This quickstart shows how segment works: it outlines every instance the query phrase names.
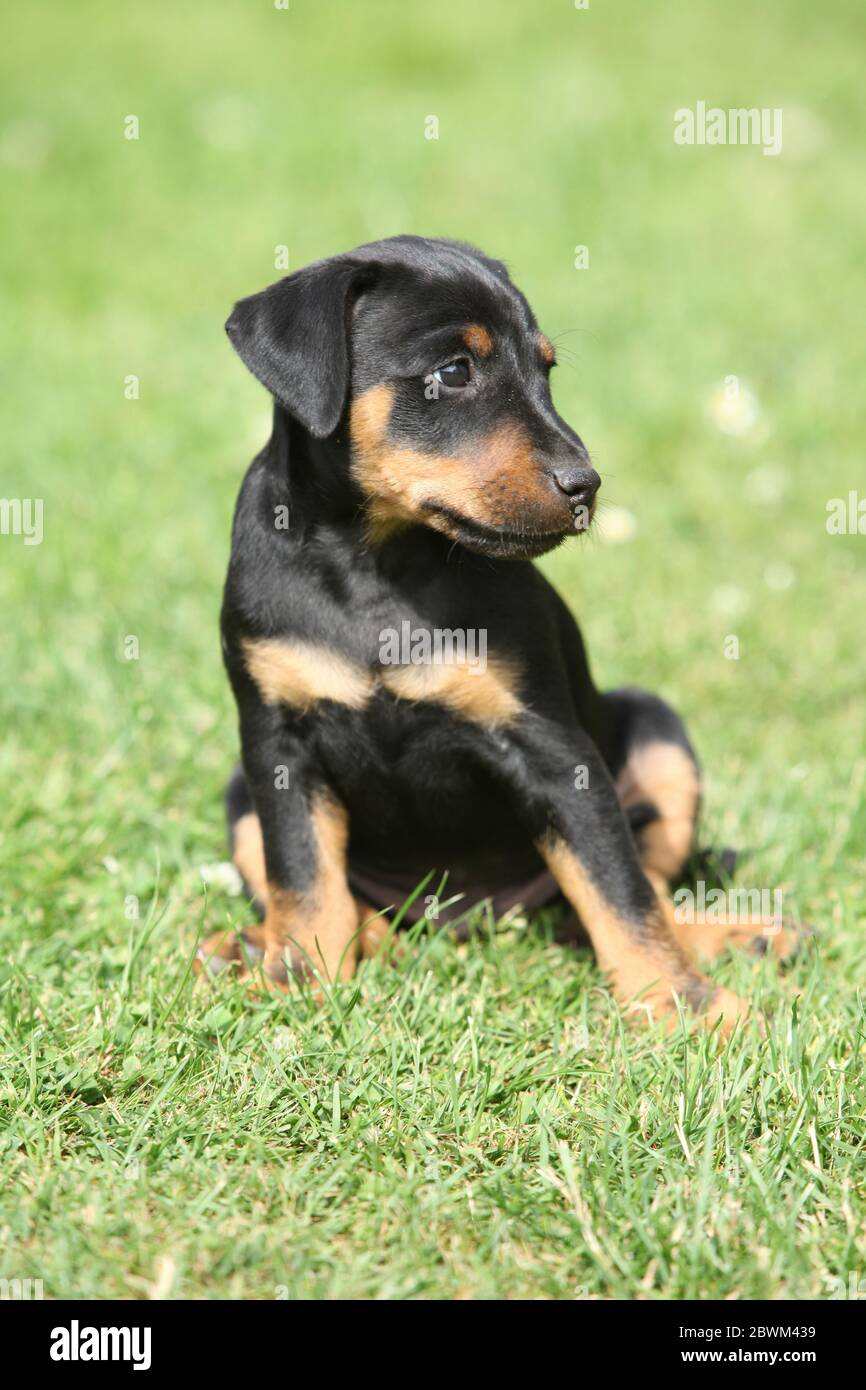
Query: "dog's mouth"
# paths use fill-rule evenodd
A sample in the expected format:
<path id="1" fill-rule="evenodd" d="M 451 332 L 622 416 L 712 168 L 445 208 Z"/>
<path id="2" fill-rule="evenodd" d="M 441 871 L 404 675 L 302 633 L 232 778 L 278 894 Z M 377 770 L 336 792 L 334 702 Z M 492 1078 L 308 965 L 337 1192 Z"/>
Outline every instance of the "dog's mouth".
<path id="1" fill-rule="evenodd" d="M 518 528 L 496 527 L 481 523 L 453 509 L 434 502 L 424 504 L 424 511 L 429 514 L 431 524 L 473 552 L 501 558 L 529 559 L 538 557 L 554 549 L 569 537 L 586 531 L 591 523 L 593 509 L 586 515 L 576 516 L 572 525 L 552 531 L 526 525 Z"/>

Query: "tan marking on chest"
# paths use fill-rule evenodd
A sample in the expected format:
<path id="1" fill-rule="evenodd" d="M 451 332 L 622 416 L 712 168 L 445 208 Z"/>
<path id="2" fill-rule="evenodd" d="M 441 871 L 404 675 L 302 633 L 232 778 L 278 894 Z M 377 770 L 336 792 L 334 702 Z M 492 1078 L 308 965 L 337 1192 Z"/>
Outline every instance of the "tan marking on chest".
<path id="1" fill-rule="evenodd" d="M 322 701 L 330 701 L 356 710 L 364 706 L 379 687 L 387 690 L 398 699 L 443 705 L 460 718 L 491 726 L 511 724 L 524 709 L 518 693 L 518 673 L 513 663 L 491 657 L 483 670 L 465 660 L 385 667 L 376 674 L 319 645 L 305 642 L 276 639 L 246 639 L 243 646 L 247 669 L 267 704 L 283 703 L 306 714 Z"/>
<path id="2" fill-rule="evenodd" d="M 372 674 L 325 647 L 304 641 L 275 639 L 245 639 L 243 647 L 247 670 L 267 704 L 285 703 L 305 713 L 322 700 L 328 700 L 356 709 L 362 708 L 373 692 L 375 682 Z"/>
<path id="3" fill-rule="evenodd" d="M 517 682 L 515 669 L 512 664 L 493 658 L 482 672 L 462 662 L 410 665 L 387 669 L 382 676 L 383 685 L 398 698 L 444 705 L 459 717 L 490 726 L 507 725 L 515 721 L 524 708 L 516 691 Z"/>

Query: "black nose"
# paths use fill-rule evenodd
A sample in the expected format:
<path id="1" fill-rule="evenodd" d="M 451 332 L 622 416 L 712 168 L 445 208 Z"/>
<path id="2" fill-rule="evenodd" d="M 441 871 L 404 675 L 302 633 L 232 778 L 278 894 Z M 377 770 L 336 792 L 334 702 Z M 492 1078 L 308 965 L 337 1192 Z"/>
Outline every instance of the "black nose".
<path id="1" fill-rule="evenodd" d="M 559 488 L 566 494 L 573 505 L 588 507 L 594 498 L 600 486 L 601 480 L 597 472 L 590 465 L 568 461 L 553 468 L 553 475 Z"/>

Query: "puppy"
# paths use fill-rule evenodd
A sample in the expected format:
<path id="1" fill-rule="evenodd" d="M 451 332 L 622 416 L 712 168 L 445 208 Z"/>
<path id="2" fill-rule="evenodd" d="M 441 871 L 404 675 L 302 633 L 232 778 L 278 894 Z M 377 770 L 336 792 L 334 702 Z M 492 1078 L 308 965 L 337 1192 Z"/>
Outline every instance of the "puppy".
<path id="1" fill-rule="evenodd" d="M 620 1004 L 672 1024 L 680 1004 L 728 1032 L 748 1011 L 742 1001 L 701 974 L 694 958 L 717 955 L 731 939 L 767 945 L 763 921 L 743 918 L 688 928 L 676 921 L 667 892 L 690 857 L 699 802 L 699 770 L 681 719 L 666 703 L 642 690 L 597 691 L 574 619 L 532 561 L 590 526 L 600 480 L 578 435 L 556 412 L 549 388 L 556 353 L 503 265 L 462 243 L 401 235 L 312 265 L 237 304 L 226 326 L 233 347 L 274 399 L 273 436 L 248 471 L 238 498 L 222 615 L 223 653 L 238 708 L 242 762 L 226 792 L 234 858 L 264 920 L 241 940 L 219 934 L 202 947 L 201 960 L 212 970 L 239 959 L 280 988 L 293 972 L 331 981 L 351 977 L 360 949 L 374 949 L 392 909 L 434 870 L 445 871 L 461 910 L 488 899 L 497 913 L 519 902 L 529 910 L 563 898 L 572 907 Z M 786 955 L 790 937 L 782 930 L 770 939 L 774 952 Z"/>

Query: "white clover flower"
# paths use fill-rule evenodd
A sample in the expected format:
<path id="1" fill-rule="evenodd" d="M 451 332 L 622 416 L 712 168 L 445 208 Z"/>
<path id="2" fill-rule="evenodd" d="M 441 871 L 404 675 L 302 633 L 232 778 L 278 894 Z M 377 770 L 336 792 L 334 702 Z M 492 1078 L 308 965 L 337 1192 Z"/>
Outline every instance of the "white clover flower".
<path id="1" fill-rule="evenodd" d="M 241 875 L 233 863 L 224 861 L 207 865 L 202 865 L 199 870 L 202 881 L 209 885 L 219 889 L 231 896 L 239 896 L 243 890 Z"/>
<path id="2" fill-rule="evenodd" d="M 724 585 L 715 589 L 710 598 L 716 611 L 725 615 L 734 616 L 743 612 L 749 605 L 749 599 L 747 593 L 736 585 Z"/>
<path id="3" fill-rule="evenodd" d="M 721 432 L 731 437 L 740 438 L 753 433 L 760 419 L 760 409 L 756 393 L 737 376 L 731 375 L 711 394 L 707 407 L 709 417 Z"/>

